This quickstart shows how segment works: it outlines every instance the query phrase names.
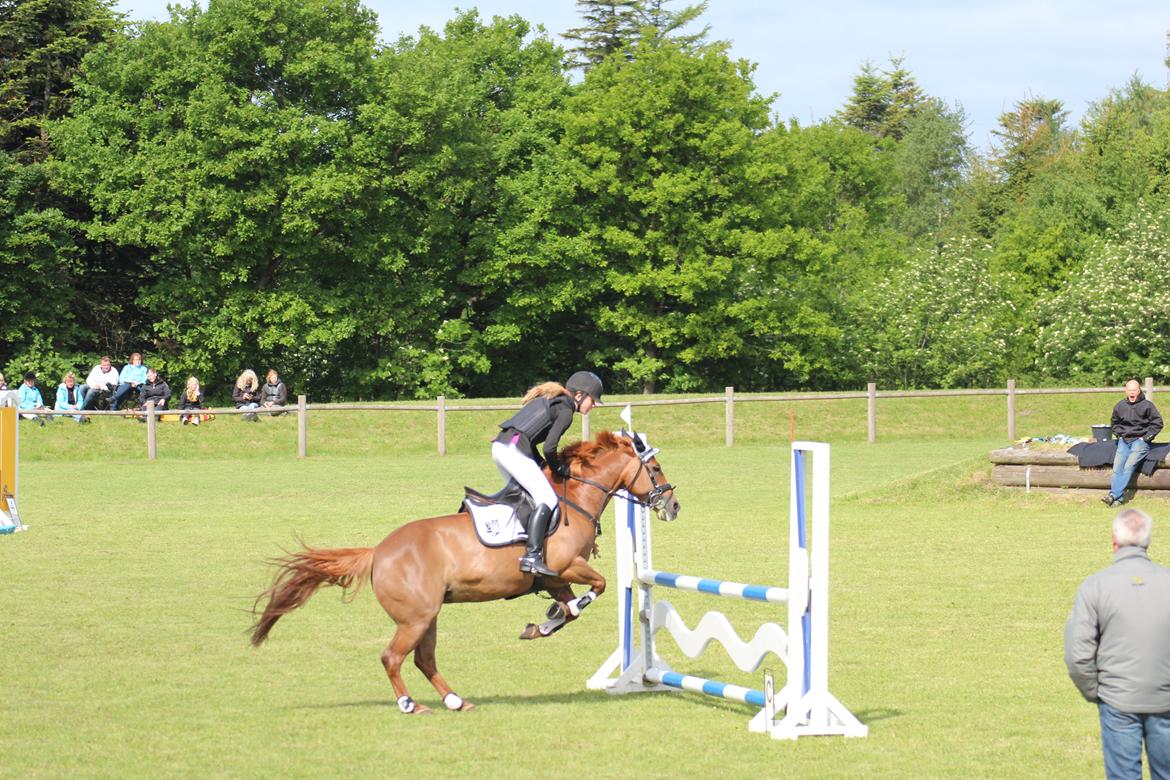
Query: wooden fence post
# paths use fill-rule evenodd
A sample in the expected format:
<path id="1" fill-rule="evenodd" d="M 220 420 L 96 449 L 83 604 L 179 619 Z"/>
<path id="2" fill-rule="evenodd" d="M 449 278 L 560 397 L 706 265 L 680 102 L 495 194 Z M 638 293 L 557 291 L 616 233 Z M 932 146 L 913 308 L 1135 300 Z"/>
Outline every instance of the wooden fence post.
<path id="1" fill-rule="evenodd" d="M 1016 439 L 1016 379 L 1008 379 L 1007 386 L 1007 405 L 1008 425 L 1007 429 L 1009 442 L 1014 442 Z"/>
<path id="2" fill-rule="evenodd" d="M 305 394 L 299 394 L 297 399 L 298 431 L 298 458 L 305 458 L 307 455 L 307 399 Z"/>
<path id="3" fill-rule="evenodd" d="M 873 443 L 876 439 L 876 383 L 871 382 L 867 384 L 867 428 L 868 442 Z"/>
<path id="4" fill-rule="evenodd" d="M 734 439 L 734 386 L 727 386 L 725 390 L 725 443 L 727 447 L 733 447 Z"/>
<path id="5" fill-rule="evenodd" d="M 1153 377 L 1145 377 L 1144 384 L 1144 393 L 1147 399 L 1153 400 L 1152 399 L 1154 392 Z"/>
<path id="6" fill-rule="evenodd" d="M 446 425 L 446 419 L 445 415 L 446 411 L 445 400 L 445 396 L 441 395 L 437 397 L 437 424 L 438 454 L 443 457 L 446 453 L 446 439 L 445 435 Z"/>
<path id="7" fill-rule="evenodd" d="M 589 441 L 591 437 L 590 414 L 581 415 L 581 432 L 582 441 Z"/>
<path id="8" fill-rule="evenodd" d="M 145 412 L 146 416 L 147 443 L 148 455 L 148 459 L 152 460 L 156 459 L 157 448 L 156 441 L 156 431 L 155 400 L 149 400 L 146 404 Z"/>

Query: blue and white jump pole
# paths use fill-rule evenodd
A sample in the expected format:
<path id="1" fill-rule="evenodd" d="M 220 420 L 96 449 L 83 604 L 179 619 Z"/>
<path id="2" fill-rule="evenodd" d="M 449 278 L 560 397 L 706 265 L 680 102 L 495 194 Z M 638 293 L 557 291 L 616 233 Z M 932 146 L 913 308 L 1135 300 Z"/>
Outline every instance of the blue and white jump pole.
<path id="1" fill-rule="evenodd" d="M 618 647 L 589 680 L 588 687 L 619 694 L 657 690 L 687 690 L 750 704 L 762 708 L 749 724 L 749 730 L 791 740 L 806 734 L 865 736 L 868 730 L 828 690 L 828 574 L 829 444 L 813 442 L 793 442 L 791 451 L 790 476 L 789 572 L 787 588 L 746 584 L 660 571 L 652 565 L 649 512 L 619 494 L 615 502 L 615 532 L 618 567 Z M 763 691 L 677 673 L 655 653 L 655 633 L 666 628 L 687 657 L 697 658 L 711 640 L 721 643 L 739 669 L 754 672 L 770 652 L 783 661 L 788 679 L 781 691 L 774 695 L 771 677 L 766 677 Z M 787 603 L 787 633 L 775 623 L 763 623 L 749 642 L 742 640 L 722 613 L 708 611 L 691 630 L 668 601 L 655 599 L 655 588 L 672 588 L 773 604 Z M 812 550 L 810 556 L 807 488 L 810 455 L 811 465 Z"/>

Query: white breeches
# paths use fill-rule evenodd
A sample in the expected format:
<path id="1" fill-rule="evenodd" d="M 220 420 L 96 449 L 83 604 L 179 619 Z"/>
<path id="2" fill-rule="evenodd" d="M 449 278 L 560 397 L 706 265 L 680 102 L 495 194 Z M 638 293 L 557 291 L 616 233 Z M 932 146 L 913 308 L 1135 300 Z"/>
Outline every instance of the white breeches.
<path id="1" fill-rule="evenodd" d="M 515 444 L 506 444 L 499 442 L 492 442 L 492 458 L 504 479 L 514 478 L 529 494 L 536 502 L 555 510 L 558 503 L 556 493 L 541 469 L 534 460 L 519 450 Z"/>

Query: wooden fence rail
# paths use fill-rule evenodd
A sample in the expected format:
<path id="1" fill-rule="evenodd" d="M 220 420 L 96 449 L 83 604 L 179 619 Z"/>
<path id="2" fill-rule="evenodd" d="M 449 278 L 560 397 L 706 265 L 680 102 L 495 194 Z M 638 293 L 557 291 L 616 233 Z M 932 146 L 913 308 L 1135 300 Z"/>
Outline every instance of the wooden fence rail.
<path id="1" fill-rule="evenodd" d="M 1009 379 L 1005 388 L 952 390 L 898 391 L 878 391 L 875 383 L 869 383 L 866 392 L 837 392 L 770 395 L 736 396 L 733 387 L 726 387 L 724 395 L 688 398 L 633 400 L 620 402 L 635 407 L 643 407 L 718 403 L 724 405 L 725 446 L 734 447 L 734 408 L 737 403 L 867 400 L 867 439 L 873 443 L 877 437 L 877 400 L 882 399 L 927 398 L 966 396 L 1005 396 L 1007 403 L 1007 438 L 1013 442 L 1016 437 L 1016 396 L 1108 393 L 1113 395 L 1124 391 L 1120 387 L 1018 389 L 1015 379 Z M 309 405 L 305 395 L 298 395 L 296 407 L 287 407 L 284 413 L 297 414 L 297 452 L 300 459 L 307 456 L 308 413 L 347 411 L 376 412 L 391 411 L 432 413 L 436 415 L 437 453 L 446 455 L 446 420 L 449 413 L 492 411 L 515 411 L 520 404 L 448 404 L 445 396 L 439 396 L 434 404 L 356 403 L 321 404 Z M 153 402 L 148 402 L 146 411 L 137 413 L 146 419 L 147 458 L 153 460 L 157 454 L 156 422 L 159 415 L 180 415 L 180 410 L 155 410 Z M 128 412 L 86 410 L 41 412 L 53 416 L 127 416 Z M 228 408 L 212 408 L 204 411 L 219 415 L 243 415 L 256 410 Z M 582 439 L 590 439 L 590 420 L 588 415 L 581 417 Z M 1144 383 L 1145 396 L 1152 399 L 1155 389 L 1152 377 L 1146 377 Z"/>

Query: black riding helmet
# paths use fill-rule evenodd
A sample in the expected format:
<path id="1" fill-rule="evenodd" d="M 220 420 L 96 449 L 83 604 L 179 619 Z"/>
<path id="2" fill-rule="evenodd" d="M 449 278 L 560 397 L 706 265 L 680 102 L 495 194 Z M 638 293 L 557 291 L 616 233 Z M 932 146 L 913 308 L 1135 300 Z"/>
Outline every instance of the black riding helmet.
<path id="1" fill-rule="evenodd" d="M 601 397 L 604 390 L 602 381 L 597 375 L 589 371 L 577 371 L 569 378 L 565 384 L 566 389 L 572 393 L 581 392 L 590 397 L 597 406 L 602 404 Z"/>

